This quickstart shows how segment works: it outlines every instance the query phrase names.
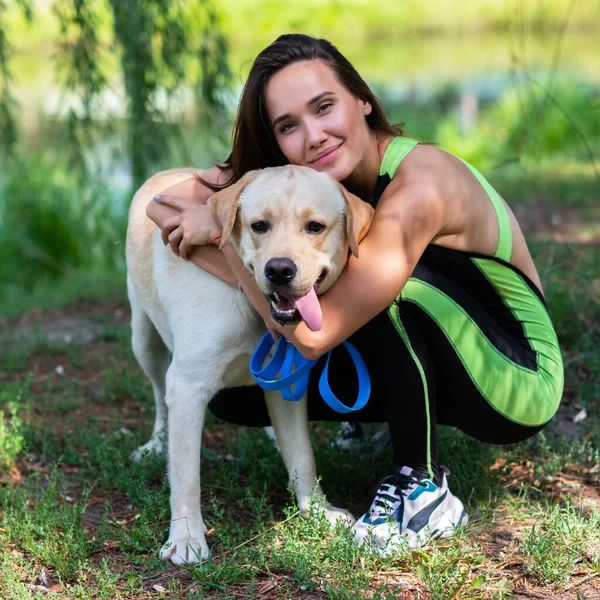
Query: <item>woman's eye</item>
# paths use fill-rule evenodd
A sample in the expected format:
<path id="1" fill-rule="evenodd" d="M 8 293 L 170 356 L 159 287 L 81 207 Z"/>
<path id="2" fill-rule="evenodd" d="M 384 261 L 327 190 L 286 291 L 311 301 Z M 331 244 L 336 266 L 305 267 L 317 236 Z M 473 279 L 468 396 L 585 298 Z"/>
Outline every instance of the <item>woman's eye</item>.
<path id="1" fill-rule="evenodd" d="M 326 102 L 319 106 L 318 111 L 319 113 L 324 112 L 334 104 L 331 102 Z"/>
<path id="2" fill-rule="evenodd" d="M 325 229 L 325 225 L 322 224 L 318 222 L 309 222 L 307 226 L 307 230 L 312 233 L 320 233 Z"/>
<path id="3" fill-rule="evenodd" d="M 285 123 L 280 129 L 280 133 L 285 133 L 290 130 L 293 126 L 295 124 L 291 123 Z"/>
<path id="4" fill-rule="evenodd" d="M 265 233 L 269 228 L 269 223 L 266 221 L 258 221 L 256 222 L 251 224 L 251 229 L 256 233 Z"/>

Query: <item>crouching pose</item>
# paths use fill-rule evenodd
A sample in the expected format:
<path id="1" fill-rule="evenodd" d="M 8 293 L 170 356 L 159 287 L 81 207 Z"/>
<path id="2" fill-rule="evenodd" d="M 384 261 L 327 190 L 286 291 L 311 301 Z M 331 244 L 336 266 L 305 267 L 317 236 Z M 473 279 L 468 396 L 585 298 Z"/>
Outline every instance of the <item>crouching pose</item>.
<path id="1" fill-rule="evenodd" d="M 357 542 L 369 538 L 386 551 L 401 542 L 419 548 L 432 538 L 450 536 L 467 518 L 461 501 L 448 489 L 447 470 L 438 464 L 436 425 L 452 425 L 483 442 L 497 444 L 519 442 L 539 432 L 556 413 L 563 390 L 563 368 L 557 339 L 546 307 L 541 283 L 519 225 L 507 204 L 475 168 L 440 148 L 405 137 L 401 128 L 389 125 L 375 96 L 350 63 L 328 41 L 297 34 L 283 35 L 257 56 L 242 94 L 229 159 L 202 174 L 202 181 L 191 180 L 165 191 L 164 197 L 150 207 L 149 215 L 163 228 L 163 236 L 177 254 L 193 246 L 188 258 L 236 286 L 239 268 L 230 269 L 218 248 L 206 244 L 220 234 L 204 202 L 212 192 L 236 182 L 249 170 L 292 163 L 325 172 L 375 209 L 371 229 L 333 287 L 311 306 L 302 305 L 322 326 L 309 328 L 310 319 L 292 323 L 265 321 L 270 330 L 278 330 L 308 358 L 318 358 L 333 349 L 328 376 L 334 394 L 350 405 L 357 393 L 350 360 L 341 342 L 348 339 L 362 353 L 372 381 L 371 401 L 351 418 L 361 422 L 388 422 L 393 448 L 393 461 L 372 500 L 354 526 Z M 210 409 L 219 417 L 252 427 L 270 424 L 262 392 L 259 388 L 227 389 L 211 400 Z M 349 417 L 332 411 L 321 398 L 317 384 L 325 363 L 321 359 L 312 371 L 308 391 L 308 419 L 345 421 Z M 263 315 L 268 300 L 258 293 L 253 300 Z M 267 220 L 255 228 L 255 235 L 270 235 Z M 281 315 L 274 298 L 271 313 Z M 309 235 L 319 236 L 322 230 L 315 226 Z"/>

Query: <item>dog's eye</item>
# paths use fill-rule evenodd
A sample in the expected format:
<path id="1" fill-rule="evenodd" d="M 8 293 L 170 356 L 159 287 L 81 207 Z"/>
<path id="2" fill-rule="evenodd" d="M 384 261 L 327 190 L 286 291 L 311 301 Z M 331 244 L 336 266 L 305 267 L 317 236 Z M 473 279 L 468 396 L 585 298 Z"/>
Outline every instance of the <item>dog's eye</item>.
<path id="1" fill-rule="evenodd" d="M 312 233 L 320 233 L 325 229 L 325 225 L 322 224 L 318 222 L 312 221 L 310 222 L 309 222 L 307 226 L 307 230 Z"/>
<path id="2" fill-rule="evenodd" d="M 251 225 L 252 230 L 256 233 L 265 233 L 269 228 L 269 223 L 266 221 L 257 221 Z"/>

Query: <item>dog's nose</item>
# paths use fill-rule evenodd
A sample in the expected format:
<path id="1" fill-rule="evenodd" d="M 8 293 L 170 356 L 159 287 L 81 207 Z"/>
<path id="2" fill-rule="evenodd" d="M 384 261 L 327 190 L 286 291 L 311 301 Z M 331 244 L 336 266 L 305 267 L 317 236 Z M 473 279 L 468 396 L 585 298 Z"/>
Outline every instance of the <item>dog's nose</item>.
<path id="1" fill-rule="evenodd" d="M 294 262 L 288 258 L 272 258 L 266 263 L 264 271 L 267 278 L 276 285 L 282 285 L 290 282 L 295 276 L 297 272 L 297 268 Z"/>

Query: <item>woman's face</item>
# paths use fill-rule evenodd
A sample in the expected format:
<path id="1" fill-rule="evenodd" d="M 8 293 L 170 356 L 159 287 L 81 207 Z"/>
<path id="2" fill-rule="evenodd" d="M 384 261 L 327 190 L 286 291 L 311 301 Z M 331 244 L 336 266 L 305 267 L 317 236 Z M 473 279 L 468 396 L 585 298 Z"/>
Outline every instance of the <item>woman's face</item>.
<path id="1" fill-rule="evenodd" d="M 292 64 L 277 72 L 269 81 L 266 87 L 266 108 L 278 145 L 290 163 L 307 166 L 319 171 L 326 172 L 336 180 L 341 181 L 347 178 L 361 162 L 369 150 L 370 132 L 365 117 L 373 110 L 369 103 L 357 98 L 338 81 L 332 69 L 321 59 Z"/>

